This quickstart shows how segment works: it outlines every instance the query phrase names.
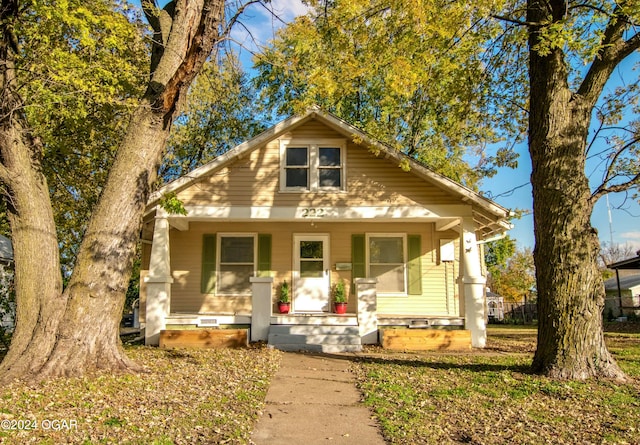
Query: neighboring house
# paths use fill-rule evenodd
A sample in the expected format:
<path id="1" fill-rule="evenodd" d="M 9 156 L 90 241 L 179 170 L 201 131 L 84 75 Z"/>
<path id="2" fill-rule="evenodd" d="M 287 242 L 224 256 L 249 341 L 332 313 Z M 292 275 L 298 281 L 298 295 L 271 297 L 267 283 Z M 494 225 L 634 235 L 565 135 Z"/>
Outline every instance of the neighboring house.
<path id="1" fill-rule="evenodd" d="M 619 289 L 617 279 L 614 277 L 605 281 L 606 296 L 605 307 L 605 315 L 608 314 L 610 309 L 615 316 L 627 316 L 632 315 L 640 316 L 640 274 L 635 275 L 630 275 L 619 278 Z M 622 303 L 622 311 L 620 311 L 620 303 Z"/>
<path id="2" fill-rule="evenodd" d="M 0 235 L 0 335 L 4 330 L 12 331 L 14 327 L 14 322 L 15 306 L 12 301 L 8 300 L 10 290 L 13 280 L 13 252 L 12 243 L 10 239 L 4 236 Z"/>
<path id="3" fill-rule="evenodd" d="M 488 321 L 491 322 L 501 321 L 504 320 L 504 297 L 500 296 L 500 295 L 493 292 L 487 291 L 487 313 Z"/>
<path id="4" fill-rule="evenodd" d="M 12 243 L 10 239 L 4 236 L 0 235 L 0 264 L 7 265 L 13 263 L 13 252 Z"/>
<path id="5" fill-rule="evenodd" d="M 609 269 L 615 270 L 616 276 L 605 281 L 606 296 L 604 312 L 605 316 L 611 312 L 615 317 L 632 315 L 636 316 L 640 316 L 640 271 L 640 250 L 637 257 L 631 258 L 607 265 Z"/>
<path id="6" fill-rule="evenodd" d="M 640 288 L 637 284 L 640 274 L 635 272 L 640 271 L 640 251 L 638 251 L 636 257 L 630 258 L 607 265 L 607 268 L 614 270 L 616 275 L 615 277 L 606 281 L 605 286 L 607 295 L 605 302 L 605 316 L 611 310 L 614 316 L 640 315 Z"/>
<path id="7" fill-rule="evenodd" d="M 474 347 L 484 347 L 486 339 L 482 243 L 510 229 L 508 210 L 392 149 L 331 114 L 314 109 L 288 119 L 157 191 L 150 199 L 145 214 L 143 233 L 144 246 L 140 309 L 147 344 L 158 344 L 160 330 L 214 326 L 248 326 L 252 341 L 263 340 L 282 348 L 295 348 L 297 343 L 327 351 L 361 350 L 361 343 L 378 343 L 378 328 L 394 326 L 414 327 L 449 326 L 469 329 Z M 332 315 L 331 288 L 343 279 L 349 292 L 347 315 Z M 277 314 L 277 289 L 285 280 L 290 285 L 292 309 L 290 314 Z M 158 203 L 168 193 L 176 193 L 188 214 L 168 214 Z"/>

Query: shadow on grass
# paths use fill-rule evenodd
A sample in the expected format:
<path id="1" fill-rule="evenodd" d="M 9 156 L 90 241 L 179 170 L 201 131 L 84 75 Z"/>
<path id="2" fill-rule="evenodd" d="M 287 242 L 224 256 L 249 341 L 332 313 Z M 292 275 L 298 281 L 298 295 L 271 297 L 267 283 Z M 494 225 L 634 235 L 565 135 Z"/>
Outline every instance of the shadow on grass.
<path id="1" fill-rule="evenodd" d="M 525 374 L 534 374 L 531 370 L 529 364 L 495 363 L 454 363 L 456 357 L 464 358 L 473 357 L 478 357 L 470 354 L 442 356 L 447 357 L 453 361 L 439 361 L 437 356 L 412 358 L 386 357 L 371 355 L 359 356 L 336 354 L 300 352 L 289 352 L 293 354 L 302 354 L 319 358 L 335 359 L 357 363 L 371 364 L 390 365 L 413 368 L 426 368 L 436 370 L 459 370 L 479 373 L 508 371 Z M 499 357 L 485 356 L 485 360 L 509 358 L 507 356 Z"/>
<path id="2" fill-rule="evenodd" d="M 527 374 L 533 374 L 528 364 L 483 363 L 461 363 L 438 361 L 431 361 L 416 359 L 385 358 L 383 357 L 358 357 L 357 361 L 361 363 L 370 364 L 392 365 L 404 367 L 419 368 L 426 368 L 436 370 L 457 370 L 481 373 L 506 371 Z"/>

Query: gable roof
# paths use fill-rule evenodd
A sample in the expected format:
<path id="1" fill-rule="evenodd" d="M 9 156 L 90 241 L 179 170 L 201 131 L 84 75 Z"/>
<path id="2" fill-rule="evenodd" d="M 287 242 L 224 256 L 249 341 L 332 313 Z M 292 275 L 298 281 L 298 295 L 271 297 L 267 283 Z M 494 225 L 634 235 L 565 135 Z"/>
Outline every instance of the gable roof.
<path id="1" fill-rule="evenodd" d="M 626 259 L 618 262 L 607 265 L 608 269 L 640 269 L 640 251 L 638 251 L 638 256 L 633 258 Z"/>
<path id="2" fill-rule="evenodd" d="M 640 273 L 635 275 L 625 276 L 619 278 L 620 286 L 620 290 L 628 290 L 635 287 L 640 286 Z M 618 284 L 616 276 L 605 281 L 605 290 L 610 291 L 618 290 Z"/>
<path id="3" fill-rule="evenodd" d="M 513 227 L 507 220 L 511 214 L 510 210 L 503 207 L 455 181 L 440 174 L 384 143 L 373 138 L 361 130 L 332 114 L 314 107 L 301 114 L 292 116 L 282 121 L 251 139 L 240 144 L 206 164 L 167 184 L 152 194 L 147 204 L 146 214 L 151 213 L 165 194 L 173 192 L 180 192 L 208 174 L 225 166 L 247 153 L 312 120 L 316 120 L 324 124 L 328 127 L 375 152 L 383 155 L 397 164 L 405 163 L 409 164 L 409 172 L 438 187 L 458 197 L 463 201 L 473 205 L 474 219 L 484 238 L 501 234 Z"/>

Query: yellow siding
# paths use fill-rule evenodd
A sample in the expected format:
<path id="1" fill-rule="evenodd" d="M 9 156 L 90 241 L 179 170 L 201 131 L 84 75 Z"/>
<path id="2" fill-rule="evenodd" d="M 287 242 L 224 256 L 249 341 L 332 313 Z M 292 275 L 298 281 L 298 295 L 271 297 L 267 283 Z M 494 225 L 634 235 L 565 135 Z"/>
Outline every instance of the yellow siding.
<path id="1" fill-rule="evenodd" d="M 459 291 L 456 282 L 459 275 L 459 255 L 456 249 L 456 261 L 449 263 L 440 262 L 438 251 L 440 244 L 440 239 L 455 239 L 458 235 L 454 232 L 435 232 L 433 224 L 402 224 L 401 227 L 406 227 L 407 233 L 412 234 L 420 234 L 422 238 L 422 256 L 421 260 L 422 272 L 422 295 L 392 296 L 378 296 L 378 315 L 438 315 L 459 316 Z M 413 231 L 413 227 L 419 227 L 424 225 L 426 229 Z"/>
<path id="2" fill-rule="evenodd" d="M 240 296 L 236 297 L 208 295 L 200 292 L 202 242 L 203 234 L 224 233 L 268 233 L 272 235 L 272 265 L 275 289 L 283 280 L 292 281 L 291 270 L 293 266 L 293 234 L 330 234 L 330 258 L 332 284 L 343 278 L 350 293 L 352 275 L 351 271 L 335 271 L 335 263 L 351 263 L 351 237 L 353 233 L 397 233 L 420 234 L 422 242 L 422 273 L 423 295 L 378 297 L 378 313 L 392 315 L 459 315 L 457 278 L 459 263 L 439 263 L 439 239 L 455 239 L 455 232 L 435 232 L 433 223 L 357 223 L 353 228 L 341 223 L 327 223 L 315 221 L 313 226 L 307 222 L 285 223 L 239 223 L 235 222 L 191 223 L 188 231 L 182 232 L 174 229 L 170 230 L 171 267 L 174 280 L 172 287 L 171 312 L 200 313 L 204 312 L 247 313 L 251 311 L 251 296 Z M 355 313 L 357 305 L 356 299 L 350 296 L 348 310 Z"/>
<path id="3" fill-rule="evenodd" d="M 403 206 L 445 204 L 461 204 L 446 192 L 402 170 L 389 161 L 378 157 L 318 121 L 312 120 L 273 140 L 204 177 L 180 192 L 178 196 L 186 206 L 259 206 L 308 207 Z M 382 315 L 459 315 L 459 242 L 456 240 L 456 262 L 442 263 L 439 258 L 440 239 L 458 240 L 457 232 L 436 232 L 434 223 L 378 222 L 332 223 L 315 220 L 312 226 L 310 222 L 226 222 L 217 220 L 210 222 L 191 222 L 187 231 L 170 230 L 171 265 L 174 281 L 172 288 L 171 312 L 200 313 L 209 312 L 246 314 L 251 312 L 251 296 L 217 296 L 200 293 L 202 245 L 202 235 L 224 232 L 249 233 L 267 233 L 272 235 L 272 266 L 275 289 L 284 280 L 291 282 L 293 235 L 319 233 L 330 234 L 330 259 L 333 270 L 336 262 L 351 263 L 351 234 L 381 233 L 420 234 L 422 242 L 422 281 L 423 295 L 397 296 L 378 296 L 378 313 Z M 346 190 L 341 193 L 279 192 L 280 168 L 280 140 L 315 139 L 342 139 L 346 141 Z M 348 282 L 347 290 L 351 290 L 352 272 L 331 270 L 332 284 L 342 278 Z M 348 311 L 356 312 L 357 300 L 352 297 L 349 301 Z M 145 246 L 144 266 L 148 265 L 148 247 Z"/>
<path id="4" fill-rule="evenodd" d="M 318 205 L 357 206 L 383 205 L 448 204 L 452 203 L 452 198 L 443 191 L 402 170 L 389 161 L 377 157 L 369 151 L 349 141 L 347 145 L 346 191 L 338 193 L 299 193 L 279 193 L 280 147 L 279 140 L 274 140 L 204 178 L 177 194 L 185 205 L 244 206 L 299 206 Z M 315 120 L 285 135 L 281 139 L 298 138 L 337 138 L 346 139 Z"/>

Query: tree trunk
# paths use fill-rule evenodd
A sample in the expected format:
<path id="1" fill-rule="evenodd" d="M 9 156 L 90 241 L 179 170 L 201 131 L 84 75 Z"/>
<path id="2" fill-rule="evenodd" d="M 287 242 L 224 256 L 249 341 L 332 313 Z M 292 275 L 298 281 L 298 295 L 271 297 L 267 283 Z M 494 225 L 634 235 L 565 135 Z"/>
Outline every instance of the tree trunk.
<path id="1" fill-rule="evenodd" d="M 141 227 L 141 218 L 149 193 L 149 187 L 155 176 L 170 128 L 165 115 L 147 104 L 140 106 L 131 119 L 128 133 L 118 152 L 100 201 L 93 214 L 79 252 L 72 277 L 64 293 L 68 298 L 66 309 L 57 334 L 57 341 L 38 377 L 69 375 L 96 369 L 135 370 L 141 369 L 128 359 L 122 349 L 119 337 L 119 327 L 126 293 Z"/>
<path id="2" fill-rule="evenodd" d="M 4 168 L 3 177 L 11 177 L 12 181 L 4 181 L 7 195 L 7 211 L 12 230 L 12 239 L 14 250 L 15 272 L 14 278 L 17 291 L 16 306 L 16 327 L 12 337 L 11 347 L 0 368 L 0 374 L 7 369 L 5 364 L 11 363 L 31 346 L 31 354 L 36 362 L 44 360 L 53 344 L 59 321 L 64 310 L 66 299 L 61 293 L 62 287 L 57 237 L 46 179 L 40 170 L 34 169 L 25 172 L 20 165 L 28 164 L 39 158 L 37 142 L 31 139 L 23 125 L 23 114 L 13 107 L 14 111 L 2 110 L 3 119 L 0 123 L 0 151 Z M 32 364 L 24 364 L 16 369 L 16 376 L 33 372 Z M 13 103 L 7 95 L 2 98 L 5 105 Z"/>
<path id="3" fill-rule="evenodd" d="M 42 147 L 29 131 L 23 109 L 24 105 L 18 93 L 15 68 L 15 52 L 16 40 L 12 33 L 12 24 L 18 12 L 18 2 L 13 0 L 3 0 L 0 12 L 0 91 L 0 179 L 3 185 L 8 217 L 12 231 L 15 266 L 16 304 L 16 323 L 10 349 L 0 368 L 0 374 L 9 369 L 6 364 L 14 363 L 29 347 L 35 363 L 45 360 L 55 340 L 55 333 L 65 306 L 65 298 L 61 293 L 62 288 L 57 237 L 47 182 L 41 170 Z M 14 375 L 27 374 L 34 371 L 33 363 L 24 363 L 15 367 Z"/>
<path id="4" fill-rule="evenodd" d="M 129 360 L 124 353 L 119 339 L 119 325 L 145 205 L 162 156 L 171 125 L 190 84 L 221 37 L 224 0 L 180 0 L 168 4 L 163 11 L 146 11 L 152 25 L 162 40 L 155 43 L 150 83 L 140 105 L 131 118 L 126 136 L 120 146 L 99 203 L 93 212 L 68 287 L 62 292 L 55 230 L 46 182 L 33 157 L 23 155 L 22 151 L 33 150 L 34 144 L 9 144 L 19 134 L 25 134 L 23 122 L 3 119 L 0 137 L 2 156 L 1 178 L 8 186 L 16 210 L 11 219 L 16 266 L 16 297 L 18 304 L 16 335 L 7 356 L 0 366 L 0 380 L 21 379 L 40 379 L 58 376 L 80 375 L 94 369 L 124 370 L 141 368 Z M 9 50 L 0 54 L 5 61 L 13 58 Z M 15 157 L 15 173 L 9 168 Z M 3 16 L 5 4 L 15 0 L 3 0 Z"/>
<path id="5" fill-rule="evenodd" d="M 535 49 L 538 42 L 539 27 L 530 26 L 530 95 L 529 146 L 532 162 L 533 209 L 536 246 L 534 253 L 536 269 L 538 300 L 538 344 L 532 365 L 533 370 L 555 378 L 568 379 L 584 379 L 594 376 L 603 376 L 624 379 L 624 375 L 606 348 L 603 331 L 602 320 L 605 292 L 602 278 L 597 267 L 599 244 L 597 233 L 590 223 L 593 204 L 588 179 L 585 174 L 585 152 L 592 108 L 592 104 L 579 95 L 571 92 L 568 83 L 568 74 L 562 50 L 556 48 L 541 56 Z M 565 13 L 564 2 L 529 0 L 528 23 L 541 23 L 551 17 L 556 21 Z"/>

